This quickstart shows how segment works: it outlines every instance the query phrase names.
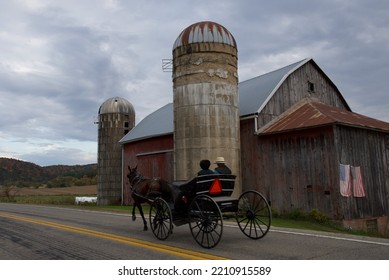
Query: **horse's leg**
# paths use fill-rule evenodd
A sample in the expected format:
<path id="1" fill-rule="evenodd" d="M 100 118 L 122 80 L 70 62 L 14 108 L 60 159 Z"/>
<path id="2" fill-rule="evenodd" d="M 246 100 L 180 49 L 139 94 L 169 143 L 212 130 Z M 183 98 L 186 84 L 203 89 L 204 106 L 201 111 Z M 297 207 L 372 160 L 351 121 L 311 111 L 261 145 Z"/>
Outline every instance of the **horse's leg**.
<path id="1" fill-rule="evenodd" d="M 143 205 L 139 204 L 137 206 L 139 210 L 139 211 L 144 223 L 144 231 L 147 231 L 148 229 L 146 220 L 144 216 L 143 209 L 142 211 L 142 206 Z"/>
<path id="2" fill-rule="evenodd" d="M 137 204 L 134 202 L 133 206 L 132 215 L 132 220 L 135 221 L 136 219 L 135 209 Z"/>

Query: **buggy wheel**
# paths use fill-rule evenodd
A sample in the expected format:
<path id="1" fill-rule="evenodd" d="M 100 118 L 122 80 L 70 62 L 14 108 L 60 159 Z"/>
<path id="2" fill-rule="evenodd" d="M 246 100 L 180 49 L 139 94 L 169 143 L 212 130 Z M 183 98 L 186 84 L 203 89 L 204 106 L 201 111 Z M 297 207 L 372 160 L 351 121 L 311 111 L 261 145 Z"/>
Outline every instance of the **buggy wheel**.
<path id="1" fill-rule="evenodd" d="M 222 214 L 219 207 L 215 201 L 210 197 L 206 195 L 199 195 L 194 198 L 189 207 L 188 215 L 189 217 L 189 225 L 191 232 L 192 236 L 199 245 L 205 248 L 212 248 L 216 246 L 219 242 L 221 238 L 223 229 L 223 225 Z"/>
<path id="2" fill-rule="evenodd" d="M 241 231 L 247 236 L 252 239 L 259 239 L 265 236 L 269 230 L 271 225 L 271 210 L 269 205 L 267 201 L 263 195 L 256 191 L 246 191 L 239 197 L 238 204 L 238 210 L 236 214 L 236 220 L 238 224 Z"/>
<path id="3" fill-rule="evenodd" d="M 150 224 L 152 231 L 156 238 L 160 240 L 165 240 L 172 232 L 172 214 L 169 206 L 165 200 L 161 198 L 156 198 L 151 205 L 150 210 L 149 216 Z"/>

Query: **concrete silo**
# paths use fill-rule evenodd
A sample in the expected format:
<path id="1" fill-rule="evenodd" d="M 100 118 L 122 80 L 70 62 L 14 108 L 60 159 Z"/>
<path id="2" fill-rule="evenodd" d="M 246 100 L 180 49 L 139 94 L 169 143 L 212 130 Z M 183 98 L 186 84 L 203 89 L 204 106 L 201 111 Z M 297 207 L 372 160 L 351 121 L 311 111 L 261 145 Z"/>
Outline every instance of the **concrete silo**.
<path id="1" fill-rule="evenodd" d="M 212 162 L 219 156 L 224 157 L 228 166 L 237 177 L 237 192 L 240 192 L 239 186 L 240 178 L 240 149 L 238 81 L 237 66 L 237 47 L 235 39 L 227 29 L 218 23 L 210 22 L 198 22 L 184 29 L 175 41 L 173 48 L 173 86 L 174 122 L 175 180 L 185 180 L 193 177 L 199 169 L 199 160 L 208 158 Z"/>
<path id="2" fill-rule="evenodd" d="M 97 181 L 98 205 L 114 205 L 121 204 L 122 200 L 122 148 L 118 141 L 133 128 L 135 124 L 135 112 L 131 103 L 124 98 L 114 97 L 105 101 L 99 108 L 98 137 L 98 153 L 97 176 Z"/>

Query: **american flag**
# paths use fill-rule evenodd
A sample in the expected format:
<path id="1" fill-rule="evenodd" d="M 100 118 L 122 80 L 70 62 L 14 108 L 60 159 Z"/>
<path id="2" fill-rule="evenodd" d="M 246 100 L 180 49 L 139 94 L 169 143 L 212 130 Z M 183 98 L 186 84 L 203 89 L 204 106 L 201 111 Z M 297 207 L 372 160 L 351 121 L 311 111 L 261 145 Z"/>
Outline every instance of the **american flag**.
<path id="1" fill-rule="evenodd" d="M 365 192 L 363 182 L 362 180 L 361 169 L 359 166 L 351 166 L 352 183 L 353 187 L 353 193 L 354 197 L 365 197 Z"/>
<path id="2" fill-rule="evenodd" d="M 350 165 L 346 165 L 340 164 L 339 168 L 340 182 L 340 191 L 341 195 L 347 197 L 351 196 L 351 190 L 350 171 Z"/>

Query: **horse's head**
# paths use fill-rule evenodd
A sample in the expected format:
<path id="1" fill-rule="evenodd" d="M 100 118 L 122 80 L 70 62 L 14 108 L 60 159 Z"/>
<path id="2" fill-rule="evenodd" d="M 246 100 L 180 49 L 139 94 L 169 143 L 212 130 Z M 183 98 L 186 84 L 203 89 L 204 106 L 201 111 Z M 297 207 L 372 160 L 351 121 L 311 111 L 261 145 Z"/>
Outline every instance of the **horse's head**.
<path id="1" fill-rule="evenodd" d="M 130 183 L 131 184 L 138 175 L 137 170 L 137 166 L 136 166 L 133 168 L 132 169 L 129 165 L 128 167 L 129 173 L 128 171 L 127 177 Z"/>

